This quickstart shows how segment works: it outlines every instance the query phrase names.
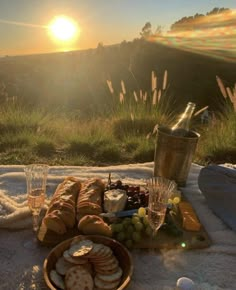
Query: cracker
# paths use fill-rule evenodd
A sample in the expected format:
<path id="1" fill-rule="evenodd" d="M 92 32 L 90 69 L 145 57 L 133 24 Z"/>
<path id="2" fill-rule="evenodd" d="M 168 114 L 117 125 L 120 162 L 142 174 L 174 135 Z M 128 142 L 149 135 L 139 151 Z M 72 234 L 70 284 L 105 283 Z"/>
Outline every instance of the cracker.
<path id="1" fill-rule="evenodd" d="M 113 253 L 109 253 L 108 255 L 104 256 L 98 256 L 90 258 L 92 260 L 95 262 L 97 262 L 108 261 L 108 262 L 113 260 L 117 260 Z"/>
<path id="2" fill-rule="evenodd" d="M 54 285 L 61 289 L 65 289 L 65 284 L 62 277 L 55 271 L 57 270 L 51 270 L 49 275 L 51 280 L 52 281 Z"/>
<path id="3" fill-rule="evenodd" d="M 109 290 L 113 289 L 119 285 L 120 281 L 110 282 L 104 282 L 98 279 L 97 276 L 95 276 L 94 283 L 97 288 L 100 288 L 105 290 Z"/>
<path id="4" fill-rule="evenodd" d="M 87 238 L 81 235 L 74 237 L 71 242 L 70 246 L 72 246 L 79 243 L 80 241 L 84 240 L 88 239 Z"/>
<path id="5" fill-rule="evenodd" d="M 104 245 L 103 244 L 99 244 L 95 243 L 94 242 L 93 247 L 91 250 L 86 256 L 90 258 L 94 258 L 98 256 L 99 252 L 103 249 Z"/>
<path id="6" fill-rule="evenodd" d="M 98 273 L 104 275 L 111 275 L 117 272 L 118 268 L 118 267 L 118 266 L 111 269 L 105 269 L 101 267 L 94 267 L 96 273 Z"/>
<path id="7" fill-rule="evenodd" d="M 119 266 L 117 271 L 118 272 L 116 272 L 113 274 L 107 275 L 101 274 L 97 274 L 96 277 L 100 280 L 106 282 L 116 282 L 114 281 L 120 280 L 121 277 L 123 272 L 121 268 Z"/>
<path id="8" fill-rule="evenodd" d="M 57 273 L 64 276 L 66 274 L 67 270 L 73 266 L 75 265 L 65 260 L 64 257 L 60 257 L 57 261 L 55 265 L 55 266 Z"/>
<path id="9" fill-rule="evenodd" d="M 117 261 L 115 257 L 111 260 L 103 261 L 102 262 L 100 261 L 94 263 L 94 266 L 95 264 L 97 268 L 98 267 L 110 269 L 115 268 L 113 267 L 114 265 L 117 266 L 119 265 L 119 262 Z"/>
<path id="10" fill-rule="evenodd" d="M 65 277 L 65 281 L 66 289 L 69 290 L 93 290 L 94 286 L 94 282 L 92 277 L 90 273 L 85 269 L 81 266 L 74 266 L 68 270 Z"/>
<path id="11" fill-rule="evenodd" d="M 92 276 L 94 276 L 94 272 L 92 264 L 88 262 L 88 263 L 81 265 L 81 266 L 87 270 Z"/>
<path id="12" fill-rule="evenodd" d="M 77 257 L 75 258 L 70 255 L 68 250 L 67 250 L 63 252 L 63 256 L 66 261 L 70 263 L 80 265 L 84 264 L 88 262 L 88 259 L 81 257 Z"/>
<path id="13" fill-rule="evenodd" d="M 93 247 L 93 242 L 90 240 L 83 240 L 78 243 L 71 246 L 69 250 L 69 254 L 73 257 L 81 257 L 85 255 L 91 251 Z"/>

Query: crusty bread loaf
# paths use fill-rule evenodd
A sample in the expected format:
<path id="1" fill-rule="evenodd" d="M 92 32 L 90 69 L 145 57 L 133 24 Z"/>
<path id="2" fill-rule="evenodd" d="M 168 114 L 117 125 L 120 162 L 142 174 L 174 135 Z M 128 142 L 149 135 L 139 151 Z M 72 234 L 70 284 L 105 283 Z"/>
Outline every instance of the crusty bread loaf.
<path id="1" fill-rule="evenodd" d="M 76 207 L 78 195 L 81 187 L 81 184 L 79 180 L 73 177 L 68 177 L 60 184 L 59 184 L 50 202 L 49 207 L 43 220 L 43 224 L 47 227 L 46 228 L 58 234 L 63 234 L 70 228 L 74 228 L 76 221 Z"/>
<path id="2" fill-rule="evenodd" d="M 102 235 L 110 237 L 112 236 L 112 232 L 110 226 L 104 222 L 104 220 L 99 216 L 102 212 L 103 194 L 104 196 L 105 185 L 100 178 L 95 178 L 93 179 L 89 179 L 82 184 L 81 190 L 78 198 L 76 211 L 77 210 L 78 229 L 80 233 L 87 235 L 91 234 L 95 234 Z"/>
<path id="3" fill-rule="evenodd" d="M 97 178 L 93 178 L 95 179 L 89 179 L 83 183 L 80 191 L 77 203 L 77 216 L 78 222 L 83 216 L 88 215 L 98 215 L 103 212 L 102 211 L 102 197 L 104 192 L 105 186 L 101 179 Z"/>

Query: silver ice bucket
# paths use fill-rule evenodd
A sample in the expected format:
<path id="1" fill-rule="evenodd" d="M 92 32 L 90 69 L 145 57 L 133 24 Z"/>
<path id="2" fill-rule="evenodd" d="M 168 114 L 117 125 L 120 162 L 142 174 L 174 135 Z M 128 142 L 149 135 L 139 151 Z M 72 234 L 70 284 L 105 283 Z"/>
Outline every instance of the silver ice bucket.
<path id="1" fill-rule="evenodd" d="M 158 128 L 155 150 L 154 161 L 154 176 L 161 176 L 175 181 L 179 186 L 184 187 L 186 184 L 186 182 L 190 168 L 200 135 L 196 132 L 192 131 L 189 131 L 186 137 L 173 136 L 168 128 L 162 127 Z"/>

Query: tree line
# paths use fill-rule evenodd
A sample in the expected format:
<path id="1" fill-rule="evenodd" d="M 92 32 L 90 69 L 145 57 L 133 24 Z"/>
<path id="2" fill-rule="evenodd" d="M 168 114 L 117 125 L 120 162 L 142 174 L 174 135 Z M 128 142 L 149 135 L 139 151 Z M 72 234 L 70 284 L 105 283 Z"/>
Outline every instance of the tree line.
<path id="1" fill-rule="evenodd" d="M 222 7 L 215 7 L 210 11 L 205 14 L 201 14 L 197 13 L 192 16 L 187 16 L 183 17 L 175 22 L 170 26 L 170 30 L 168 32 L 170 33 L 178 31 L 189 30 L 202 29 L 210 27 L 225 26 L 236 25 L 236 18 L 231 9 Z M 142 29 L 140 33 L 141 38 L 147 38 L 154 35 L 161 35 L 163 32 L 163 28 L 161 25 L 157 25 L 156 29 L 154 31 L 151 22 L 146 22 Z M 219 22 L 219 17 L 221 18 Z"/>

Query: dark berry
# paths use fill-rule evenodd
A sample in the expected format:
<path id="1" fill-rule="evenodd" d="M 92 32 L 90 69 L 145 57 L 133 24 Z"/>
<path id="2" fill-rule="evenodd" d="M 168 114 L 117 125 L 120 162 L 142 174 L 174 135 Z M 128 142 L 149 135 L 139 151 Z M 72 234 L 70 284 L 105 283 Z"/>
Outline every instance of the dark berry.
<path id="1" fill-rule="evenodd" d="M 117 180 L 116 183 L 117 188 L 121 188 L 122 186 L 122 181 L 121 180 Z"/>

